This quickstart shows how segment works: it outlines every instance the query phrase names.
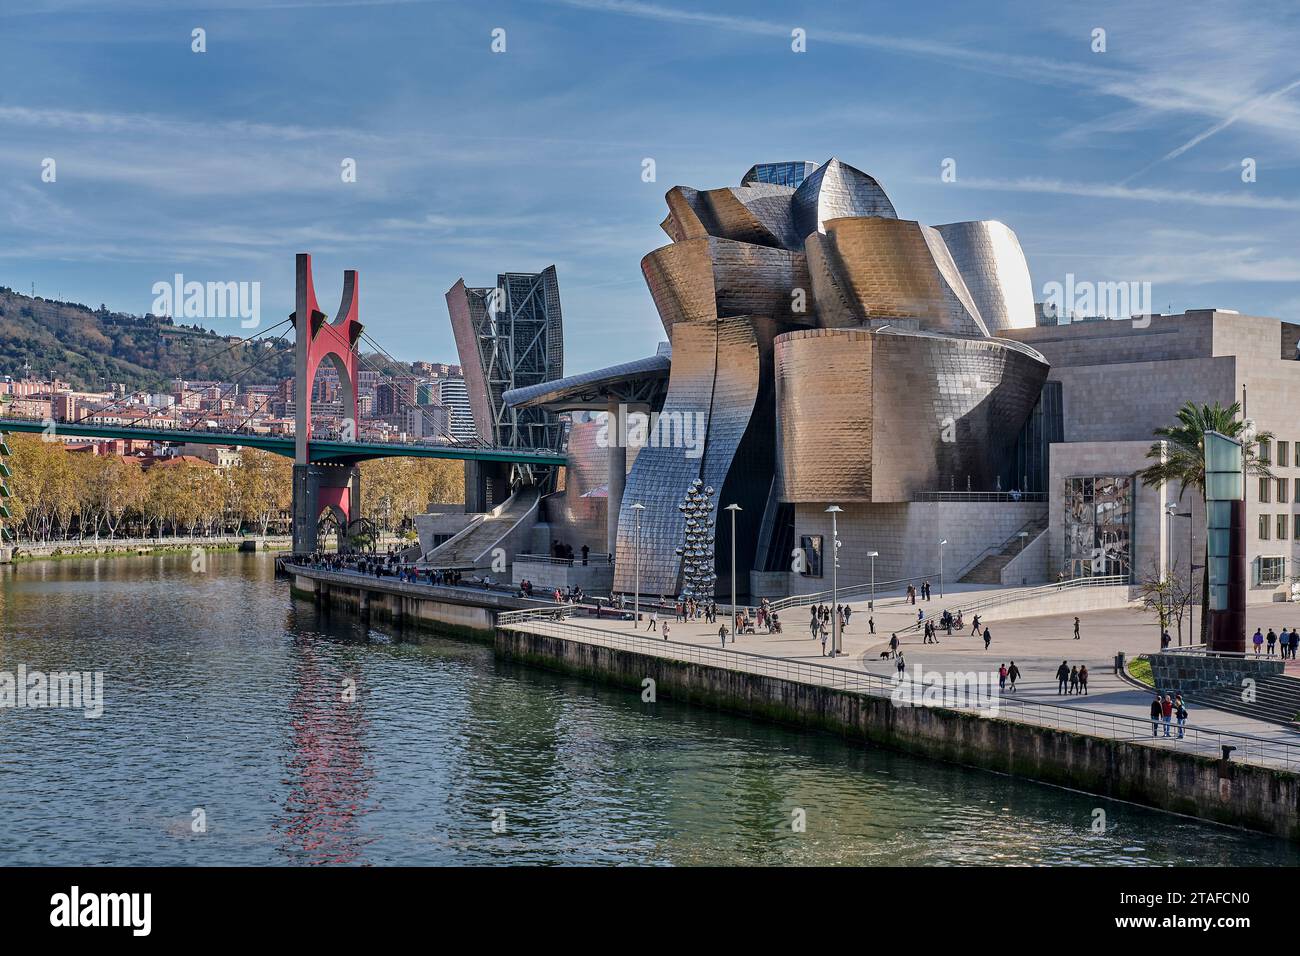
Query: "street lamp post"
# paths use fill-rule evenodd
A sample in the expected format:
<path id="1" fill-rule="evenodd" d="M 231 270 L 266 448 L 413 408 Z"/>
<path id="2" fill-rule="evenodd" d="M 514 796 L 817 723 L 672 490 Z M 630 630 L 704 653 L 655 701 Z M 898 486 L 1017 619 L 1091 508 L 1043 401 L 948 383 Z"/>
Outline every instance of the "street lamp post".
<path id="1" fill-rule="evenodd" d="M 943 565 L 944 547 L 948 543 L 946 539 L 942 539 L 939 543 L 939 558 L 940 596 L 942 600 L 944 596 L 944 580 Z"/>
<path id="2" fill-rule="evenodd" d="M 875 597 L 874 588 L 874 559 L 879 556 L 879 551 L 871 551 L 867 553 L 871 563 L 871 598 L 870 605 L 872 613 L 874 614 L 874 601 Z"/>
<path id="3" fill-rule="evenodd" d="M 737 603 L 736 568 L 736 514 L 743 509 L 738 504 L 732 503 L 723 509 L 731 512 L 731 614 L 733 625 L 733 636 L 735 632 Z"/>
<path id="4" fill-rule="evenodd" d="M 634 552 L 634 629 L 639 629 L 639 610 L 640 582 L 639 574 L 641 553 L 639 538 L 641 513 L 645 510 L 645 506 L 638 502 L 631 506 L 635 513 Z"/>
<path id="5" fill-rule="evenodd" d="M 832 515 L 832 650 L 831 656 L 839 656 L 841 635 L 839 624 L 840 619 L 838 601 L 837 578 L 839 543 L 837 528 L 837 516 L 843 509 L 836 505 L 831 505 L 825 510 Z"/>

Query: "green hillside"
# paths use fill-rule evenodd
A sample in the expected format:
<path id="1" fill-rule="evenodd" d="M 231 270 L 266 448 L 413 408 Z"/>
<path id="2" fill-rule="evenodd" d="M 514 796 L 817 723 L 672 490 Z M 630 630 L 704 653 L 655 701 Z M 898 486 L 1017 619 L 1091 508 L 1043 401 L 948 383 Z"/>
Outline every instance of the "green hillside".
<path id="1" fill-rule="evenodd" d="M 81 389 L 100 389 L 107 383 L 122 382 L 131 390 L 164 390 L 173 378 L 231 380 L 259 358 L 262 363 L 240 379 L 241 384 L 273 384 L 293 374 L 293 352 L 268 357 L 265 345 L 235 345 L 222 335 L 193 326 L 175 325 L 170 317 L 139 316 L 92 309 L 82 304 L 29 297 L 0 286 L 0 375 L 22 376 L 25 363 L 33 375 L 44 378 L 51 373 Z M 373 355 L 366 355 L 362 367 L 409 374 L 410 366 L 394 365 Z M 293 342 L 292 330 L 277 349 Z M 281 326 L 270 338 L 287 329 Z"/>

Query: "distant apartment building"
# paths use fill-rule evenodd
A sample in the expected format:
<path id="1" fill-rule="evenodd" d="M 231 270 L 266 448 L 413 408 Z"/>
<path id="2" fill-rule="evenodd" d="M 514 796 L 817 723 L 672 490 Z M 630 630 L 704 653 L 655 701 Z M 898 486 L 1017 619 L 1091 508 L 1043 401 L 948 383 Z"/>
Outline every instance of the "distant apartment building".
<path id="1" fill-rule="evenodd" d="M 426 404 L 417 406 L 410 406 L 405 408 L 401 417 L 402 427 L 410 439 L 434 438 L 448 434 L 451 416 L 448 409 L 440 404 Z"/>
<path id="2" fill-rule="evenodd" d="M 458 441 L 469 441 L 476 437 L 476 431 L 465 381 L 462 377 L 448 377 L 438 381 L 438 398 L 440 403 L 448 409 L 450 417 L 448 433 Z"/>
<path id="3" fill-rule="evenodd" d="M 78 399 L 76 395 L 68 392 L 54 393 L 51 399 L 52 416 L 56 421 L 71 422 L 77 421 L 78 416 Z"/>

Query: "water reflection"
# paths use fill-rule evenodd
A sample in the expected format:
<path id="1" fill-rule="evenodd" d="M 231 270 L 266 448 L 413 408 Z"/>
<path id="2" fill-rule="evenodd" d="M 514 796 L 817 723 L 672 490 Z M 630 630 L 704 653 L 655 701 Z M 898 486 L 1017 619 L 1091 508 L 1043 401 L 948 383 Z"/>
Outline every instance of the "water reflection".
<path id="1" fill-rule="evenodd" d="M 1289 844 L 1027 782 L 876 750 L 824 735 L 754 722 L 707 709 L 641 702 L 639 694 L 497 661 L 484 645 L 361 627 L 354 617 L 290 599 L 265 556 L 210 554 L 207 573 L 191 573 L 188 555 L 56 562 L 0 569 L 0 666 L 104 670 L 106 715 L 98 722 L 60 711 L 0 711 L 0 863 L 215 865 L 545 864 L 1103 864 L 1297 864 L 1300 856 Z M 195 835 L 188 822 L 198 806 L 205 810 L 208 832 Z M 1092 833 L 1093 809 L 1107 812 L 1108 831 Z M 356 701 L 344 700 L 347 680 L 356 682 Z M 791 826 L 797 813 L 807 821 L 804 833 Z"/>
<path id="2" fill-rule="evenodd" d="M 277 827 L 287 839 L 282 851 L 297 863 L 353 863 L 362 860 L 364 848 L 374 839 L 363 831 L 361 818 L 373 809 L 369 789 L 373 773 L 365 743 L 369 729 L 365 716 L 365 699 L 361 691 L 362 667 L 353 660 L 334 667 L 318 653 L 319 641 L 302 633 L 291 618 L 287 632 L 294 635 L 290 645 L 292 691 L 289 700 L 291 730 L 285 762 L 288 792 Z"/>

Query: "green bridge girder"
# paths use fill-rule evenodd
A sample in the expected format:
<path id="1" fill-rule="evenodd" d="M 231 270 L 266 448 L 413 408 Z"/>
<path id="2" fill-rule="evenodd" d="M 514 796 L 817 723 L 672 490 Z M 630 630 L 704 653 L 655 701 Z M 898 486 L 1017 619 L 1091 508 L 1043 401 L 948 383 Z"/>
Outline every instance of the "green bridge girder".
<path id="1" fill-rule="evenodd" d="M 353 463 L 364 460 L 391 457 L 408 457 L 563 466 L 568 461 L 564 454 L 548 450 L 535 452 L 505 448 L 441 445 L 349 442 L 313 440 L 309 445 L 313 462 Z M 54 428 L 58 434 L 87 438 L 135 440 L 254 447 L 292 458 L 296 452 L 294 438 L 234 433 L 97 425 L 54 422 Z M 31 420 L 0 418 L 0 432 L 45 433 L 47 423 Z"/>

